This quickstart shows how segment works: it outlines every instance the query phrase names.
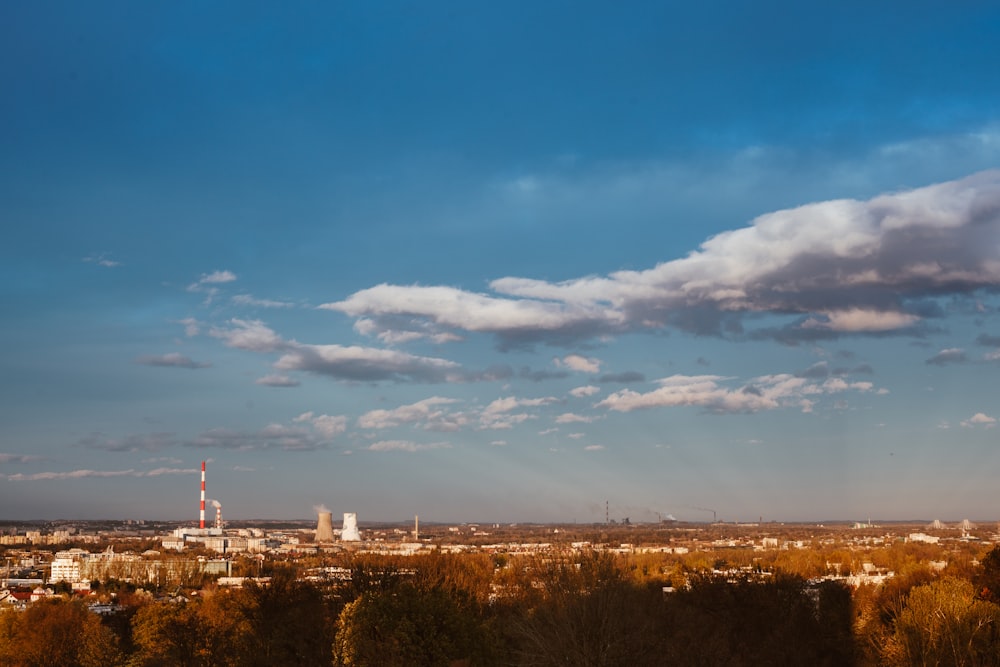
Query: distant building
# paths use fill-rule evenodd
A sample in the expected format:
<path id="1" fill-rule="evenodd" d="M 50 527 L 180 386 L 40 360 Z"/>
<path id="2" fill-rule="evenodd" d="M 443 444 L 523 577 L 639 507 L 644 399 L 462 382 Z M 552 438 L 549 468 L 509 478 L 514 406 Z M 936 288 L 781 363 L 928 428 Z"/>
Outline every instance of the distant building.
<path id="1" fill-rule="evenodd" d="M 66 581 L 71 583 L 80 581 L 83 563 L 89 555 L 86 551 L 79 549 L 72 549 L 67 551 L 57 552 L 51 564 L 51 570 L 49 580 L 52 582 Z"/>

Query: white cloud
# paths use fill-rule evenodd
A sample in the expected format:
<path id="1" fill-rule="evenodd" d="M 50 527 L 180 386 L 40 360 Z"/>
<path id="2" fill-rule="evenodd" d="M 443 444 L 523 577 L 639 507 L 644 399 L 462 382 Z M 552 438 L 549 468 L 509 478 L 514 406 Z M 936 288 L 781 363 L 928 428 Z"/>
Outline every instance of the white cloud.
<path id="1" fill-rule="evenodd" d="M 580 415 L 572 413 L 563 413 L 555 418 L 555 422 L 558 424 L 581 423 L 592 423 L 597 417 Z"/>
<path id="2" fill-rule="evenodd" d="M 311 424 L 318 434 L 327 440 L 331 440 L 337 436 L 345 432 L 347 427 L 347 418 L 343 416 L 319 415 L 315 415 L 311 412 L 307 412 L 296 417 L 293 421 L 297 423 L 307 423 Z"/>
<path id="3" fill-rule="evenodd" d="M 513 411 L 525 408 L 533 408 L 557 403 L 558 399 L 551 397 L 532 398 L 528 399 L 512 397 L 505 397 L 494 400 L 480 412 L 480 428 L 487 429 L 509 429 L 530 419 L 535 419 L 535 415 L 522 412 L 518 414 Z"/>
<path id="4" fill-rule="evenodd" d="M 561 359 L 557 358 L 553 360 L 557 366 L 566 367 L 578 372 L 595 373 L 600 372 L 601 361 L 597 359 L 584 357 L 576 354 L 570 354 Z"/>
<path id="5" fill-rule="evenodd" d="M 454 334 L 455 330 L 501 334 L 508 346 L 533 342 L 551 337 L 575 339 L 613 330 L 622 322 L 622 313 L 598 304 L 580 305 L 541 300 L 499 298 L 449 287 L 401 286 L 383 284 L 354 293 L 346 300 L 324 304 L 320 308 L 339 311 L 351 316 L 366 319 L 368 330 L 389 332 L 398 337 L 403 330 L 423 334 Z"/>
<path id="6" fill-rule="evenodd" d="M 853 308 L 839 311 L 822 311 L 818 314 L 826 319 L 811 317 L 802 324 L 802 328 L 823 329 L 840 332 L 880 332 L 906 328 L 916 324 L 921 319 L 917 316 L 908 313 L 889 311 L 880 311 L 872 309 Z"/>
<path id="7" fill-rule="evenodd" d="M 984 413 L 980 412 L 967 419 L 960 422 L 961 426 L 967 428 L 971 428 L 977 426 L 981 426 L 987 428 L 991 428 L 997 425 L 997 419 L 987 415 Z"/>
<path id="8" fill-rule="evenodd" d="M 450 413 L 442 406 L 448 406 L 460 402 L 456 399 L 435 396 L 412 404 L 400 406 L 391 410 L 381 409 L 369 411 L 358 418 L 357 424 L 360 428 L 369 429 L 383 429 L 397 427 L 404 424 L 421 424 L 426 430 L 447 431 L 453 431 L 468 423 L 467 417 L 461 413 Z"/>
<path id="9" fill-rule="evenodd" d="M 584 451 L 601 451 L 605 449 L 606 448 L 602 445 L 597 444 L 593 445 L 589 445 L 584 447 Z"/>
<path id="10" fill-rule="evenodd" d="M 733 378 L 711 375 L 692 376 L 676 375 L 658 381 L 659 388 L 646 393 L 624 390 L 615 393 L 600 401 L 596 406 L 622 412 L 645 408 L 690 406 L 701 407 L 712 413 L 749 413 L 786 407 L 798 407 L 804 412 L 813 412 L 815 401 L 806 397 L 852 391 L 867 393 L 873 389 L 870 382 L 847 382 L 840 378 L 830 378 L 820 383 L 793 374 L 775 374 L 757 377 L 740 386 L 732 386 Z"/>
<path id="11" fill-rule="evenodd" d="M 221 339 L 227 347 L 257 352 L 272 352 L 281 350 L 289 346 L 279 335 L 259 320 L 234 319 L 229 320 L 229 328 L 213 327 L 209 330 L 209 335 Z"/>
<path id="12" fill-rule="evenodd" d="M 579 398 L 592 396 L 600 391 L 599 387 L 591 385 L 583 386 L 572 389 L 569 393 L 573 396 Z"/>
<path id="13" fill-rule="evenodd" d="M 356 346 L 295 344 L 290 346 L 274 365 L 276 369 L 303 371 L 334 377 L 340 379 L 367 382 L 384 381 L 455 382 L 464 380 L 457 363 L 439 358 L 417 356 L 402 352 Z"/>
<path id="14" fill-rule="evenodd" d="M 1000 170 L 979 172 L 963 179 L 875 197 L 867 201 L 832 200 L 769 213 L 755 218 L 749 226 L 713 236 L 688 255 L 641 271 L 619 271 L 604 277 L 592 276 L 556 283 L 520 277 L 504 277 L 489 283 L 494 294 L 478 294 L 450 287 L 378 285 L 322 307 L 365 319 L 371 331 L 470 331 L 496 334 L 503 347 L 535 342 L 565 343 L 628 331 L 674 327 L 699 333 L 730 334 L 741 331 L 743 313 L 773 313 L 803 317 L 801 323 L 755 332 L 762 336 L 811 339 L 856 333 L 879 334 L 912 330 L 928 312 L 917 307 L 923 299 L 945 294 L 970 296 L 978 290 L 1000 286 L 1000 264 L 995 249 L 1000 230 Z"/>
<path id="15" fill-rule="evenodd" d="M 200 333 L 201 325 L 195 318 L 185 318 L 176 322 L 185 326 L 185 335 L 188 337 L 192 337 L 196 336 Z"/>
<path id="16" fill-rule="evenodd" d="M 237 281 L 237 276 L 229 270 L 217 270 L 207 274 L 203 274 L 197 282 L 197 284 L 219 284 Z"/>
<path id="17" fill-rule="evenodd" d="M 261 353 L 279 352 L 283 353 L 273 366 L 280 371 L 303 371 L 344 380 L 371 382 L 386 380 L 394 381 L 455 382 L 470 379 L 469 374 L 463 374 L 459 365 L 444 359 L 411 355 L 403 352 L 356 346 L 324 345 L 312 345 L 285 340 L 261 321 L 233 319 L 228 322 L 229 327 L 213 327 L 209 334 L 220 339 L 229 347 Z"/>
<path id="18" fill-rule="evenodd" d="M 204 302 L 205 306 L 211 304 L 214 298 L 220 291 L 218 285 L 235 281 L 237 278 L 235 274 L 227 270 L 221 270 L 202 275 L 197 281 L 187 286 L 187 291 L 197 293 L 204 293 L 206 296 Z"/>

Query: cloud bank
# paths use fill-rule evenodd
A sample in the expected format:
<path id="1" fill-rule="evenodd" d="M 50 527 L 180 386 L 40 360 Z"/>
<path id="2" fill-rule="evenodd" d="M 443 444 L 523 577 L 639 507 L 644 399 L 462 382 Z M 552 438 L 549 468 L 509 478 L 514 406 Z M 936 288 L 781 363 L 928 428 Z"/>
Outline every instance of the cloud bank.
<path id="1" fill-rule="evenodd" d="M 747 227 L 713 236 L 687 256 L 641 271 L 624 271 L 555 283 L 520 277 L 502 277 L 489 284 L 493 294 L 475 293 L 452 287 L 384 284 L 359 291 L 342 300 L 319 306 L 357 318 L 363 331 L 386 340 L 456 337 L 469 332 L 492 333 L 502 349 L 540 342 L 561 346 L 619 333 L 673 328 L 703 335 L 742 336 L 747 315 L 774 314 L 794 320 L 777 329 L 762 329 L 759 334 L 791 342 L 856 334 L 875 335 L 917 332 L 926 319 L 940 314 L 933 299 L 946 295 L 971 296 L 975 291 L 1000 288 L 1000 171 L 994 170 L 918 189 L 881 195 L 867 201 L 831 200 L 764 214 Z M 581 357 L 570 367 L 580 368 Z"/>

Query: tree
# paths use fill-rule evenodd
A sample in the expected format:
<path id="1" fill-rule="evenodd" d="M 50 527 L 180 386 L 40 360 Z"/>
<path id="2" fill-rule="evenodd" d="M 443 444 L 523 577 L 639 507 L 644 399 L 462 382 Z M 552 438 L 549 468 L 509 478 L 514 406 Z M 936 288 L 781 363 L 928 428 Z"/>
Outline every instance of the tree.
<path id="1" fill-rule="evenodd" d="M 411 582 L 401 582 L 390 589 L 369 591 L 347 605 L 340 614 L 334 645 L 335 664 L 346 667 L 425 665 L 447 665 L 477 657 L 481 663 L 490 644 L 484 628 L 453 595 L 439 587 L 424 591 Z"/>
<path id="2" fill-rule="evenodd" d="M 132 637 L 137 649 L 130 663 L 130 667 L 194 667 L 207 664 L 203 661 L 205 633 L 200 623 L 194 604 L 178 603 L 155 603 L 145 605 L 138 610 L 133 619 L 132 628 Z"/>
<path id="3" fill-rule="evenodd" d="M 820 590 L 817 597 L 813 597 L 800 576 L 780 575 L 770 580 L 738 579 L 734 581 L 722 576 L 693 577 L 689 587 L 671 594 L 666 601 L 665 631 L 668 636 L 666 653 L 661 664 L 697 665 L 827 665 L 831 667 L 853 664 L 852 643 L 844 643 L 845 633 L 851 622 L 849 605 L 844 604 L 843 589 Z"/>
<path id="4" fill-rule="evenodd" d="M 511 631 L 519 664 L 528 665 L 631 666 L 663 664 L 659 646 L 662 638 L 656 623 L 662 609 L 661 587 L 636 585 L 630 582 L 611 555 L 592 553 L 583 555 L 579 562 L 565 561 L 535 562 L 530 570 L 537 578 L 534 582 L 542 593 L 541 599 L 522 598 L 521 604 L 529 606 L 511 621 Z"/>
<path id="5" fill-rule="evenodd" d="M 997 650 L 998 634 L 997 624 L 1000 619 L 1000 608 L 993 604 L 976 598 L 974 586 L 968 581 L 947 577 L 910 590 L 905 607 L 897 617 L 893 635 L 883 651 L 883 658 L 886 664 L 919 666 L 934 665 L 945 667 L 1000 665 L 1000 654 Z"/>
<path id="6" fill-rule="evenodd" d="M 974 578 L 977 589 L 977 593 L 980 598 L 987 601 L 1000 604 L 1000 545 L 994 547 L 981 560 L 981 569 Z"/>
<path id="7" fill-rule="evenodd" d="M 102 625 L 99 617 L 89 612 L 83 604 L 77 601 L 48 600 L 34 603 L 24 612 L 5 611 L 0 617 L 0 664 L 16 667 L 111 667 L 122 664 L 122 656 L 114 634 Z"/>
<path id="8" fill-rule="evenodd" d="M 333 638 L 333 623 L 326 603 L 320 590 L 312 584 L 297 580 L 295 571 L 287 568 L 275 569 L 267 586 L 253 582 L 234 594 L 235 611 L 241 613 L 247 624 L 246 641 L 242 642 L 245 649 L 241 665 L 268 667 L 275 665 L 324 665 L 330 663 Z"/>

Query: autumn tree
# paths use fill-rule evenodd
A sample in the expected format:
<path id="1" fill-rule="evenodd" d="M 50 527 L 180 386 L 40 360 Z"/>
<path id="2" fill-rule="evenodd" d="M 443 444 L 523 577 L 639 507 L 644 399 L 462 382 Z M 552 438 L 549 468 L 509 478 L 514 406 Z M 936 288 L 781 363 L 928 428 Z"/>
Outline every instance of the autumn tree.
<path id="1" fill-rule="evenodd" d="M 905 606 L 896 619 L 893 634 L 882 650 L 883 662 L 888 665 L 912 666 L 935 665 L 947 667 L 1000 665 L 999 639 L 997 623 L 1000 619 L 1000 606 L 976 598 L 974 586 L 969 581 L 948 577 L 911 589 Z"/>
<path id="2" fill-rule="evenodd" d="M 994 547 L 980 560 L 980 569 L 973 578 L 977 588 L 977 593 L 980 598 L 987 601 L 1000 604 L 1000 545 Z"/>
<path id="3" fill-rule="evenodd" d="M 144 605 L 135 614 L 132 624 L 132 637 L 137 650 L 130 661 L 130 667 L 199 667 L 206 664 L 204 645 L 206 634 L 201 624 L 195 603 L 157 603 Z"/>
<path id="4" fill-rule="evenodd" d="M 485 629 L 475 616 L 466 612 L 456 593 L 440 587 L 421 589 L 412 581 L 402 581 L 391 587 L 368 591 L 346 606 L 340 614 L 334 646 L 335 664 L 344 667 L 407 666 L 411 665 L 442 666 L 476 658 L 475 665 L 487 662 L 490 642 Z"/>
<path id="5" fill-rule="evenodd" d="M 535 561 L 528 572 L 534 579 L 531 588 L 541 591 L 540 599 L 523 598 L 521 613 L 512 619 L 510 631 L 519 664 L 526 665 L 634 666 L 663 664 L 659 649 L 661 634 L 657 630 L 657 617 L 662 605 L 660 586 L 649 587 L 633 583 L 612 556 L 595 552 L 571 560 Z"/>
<path id="6" fill-rule="evenodd" d="M 854 664 L 853 647 L 850 638 L 851 620 L 849 598 L 835 583 L 829 590 L 809 591 L 803 578 L 789 575 L 780 575 L 769 580 L 735 579 L 717 576 L 692 577 L 689 587 L 671 594 L 666 601 L 666 618 L 663 626 L 668 636 L 662 664 L 714 666 L 719 665 L 825 665 L 835 667 Z"/>
<path id="7" fill-rule="evenodd" d="M 0 615 L 0 664 L 15 667 L 112 667 L 122 664 L 123 658 L 113 632 L 103 626 L 98 616 L 88 611 L 82 602 L 57 599 L 33 603 L 25 612 L 5 611 Z"/>
<path id="8" fill-rule="evenodd" d="M 293 569 L 281 568 L 274 571 L 269 584 L 263 585 L 252 582 L 235 594 L 235 611 L 242 615 L 247 625 L 241 664 L 250 667 L 326 665 L 330 663 L 333 638 L 333 621 L 330 610 L 320 590 L 310 583 L 298 580 Z"/>

